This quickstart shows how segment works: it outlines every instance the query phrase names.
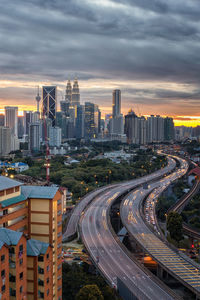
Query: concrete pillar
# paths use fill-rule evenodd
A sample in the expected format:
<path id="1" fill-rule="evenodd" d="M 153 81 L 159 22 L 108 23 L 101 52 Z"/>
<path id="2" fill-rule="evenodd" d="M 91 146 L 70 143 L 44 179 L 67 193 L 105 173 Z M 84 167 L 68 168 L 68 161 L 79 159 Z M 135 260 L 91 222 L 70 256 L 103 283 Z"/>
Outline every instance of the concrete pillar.
<path id="1" fill-rule="evenodd" d="M 157 277 L 161 279 L 163 279 L 163 269 L 162 268 L 158 263 L 157 268 Z"/>

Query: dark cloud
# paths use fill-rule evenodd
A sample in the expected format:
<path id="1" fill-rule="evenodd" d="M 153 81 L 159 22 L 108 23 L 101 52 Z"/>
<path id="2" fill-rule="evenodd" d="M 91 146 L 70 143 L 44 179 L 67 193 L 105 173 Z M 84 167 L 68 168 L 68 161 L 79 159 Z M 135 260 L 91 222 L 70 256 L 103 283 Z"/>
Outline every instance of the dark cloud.
<path id="1" fill-rule="evenodd" d="M 27 0 L 9 1 L 1 0 L 0 5 L 0 80 L 43 82 L 64 81 L 68 76 L 77 74 L 81 81 L 104 79 L 118 82 L 120 87 L 120 81 L 136 81 L 153 82 L 155 85 L 148 89 L 135 90 L 127 84 L 123 91 L 124 97 L 124 103 L 134 101 L 158 103 L 158 99 L 162 99 L 162 103 L 187 100 L 192 103 L 199 101 L 200 47 L 199 39 L 200 33 L 200 23 L 199 19 L 200 7 L 200 2 L 196 0 L 151 0 L 104 0 L 100 1 L 94 0 Z M 83 91 L 83 98 L 92 97 L 101 104 L 105 104 L 105 98 L 111 97 L 111 90 L 88 89 Z M 161 81 L 166 83 L 189 84 L 194 90 L 189 92 L 171 89 L 160 89 L 155 86 Z M 18 91 L 22 98 L 32 99 L 33 95 L 31 89 L 23 92 L 19 88 Z M 1 95 L 1 99 L 10 98 L 9 93 L 13 93 L 12 89 L 7 88 Z"/>

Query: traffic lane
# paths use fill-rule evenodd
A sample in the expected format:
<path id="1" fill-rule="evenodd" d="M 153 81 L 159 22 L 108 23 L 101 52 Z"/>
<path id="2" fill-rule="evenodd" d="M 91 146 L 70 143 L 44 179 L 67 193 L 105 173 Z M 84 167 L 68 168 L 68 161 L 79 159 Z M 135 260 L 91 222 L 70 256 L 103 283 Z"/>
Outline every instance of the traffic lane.
<path id="1" fill-rule="evenodd" d="M 96 202 L 95 205 L 95 210 L 91 209 L 90 213 L 86 221 L 90 223 L 91 217 L 92 215 L 95 220 L 100 218 L 101 225 L 95 226 L 96 223 L 88 225 L 90 233 L 93 237 L 96 236 L 97 238 L 94 243 L 100 247 L 99 252 L 99 262 L 98 264 L 100 268 L 105 262 L 107 267 L 104 265 L 103 270 L 107 269 L 108 265 L 111 270 L 115 269 L 115 274 L 110 275 L 110 279 L 112 277 L 113 282 L 116 281 L 116 275 L 120 276 L 122 280 L 123 280 L 131 287 L 136 284 L 136 277 L 137 279 L 138 286 L 142 291 L 138 290 L 137 292 L 142 296 L 146 293 L 147 299 L 155 299 L 155 287 L 152 287 L 152 281 L 148 283 L 149 277 L 135 265 L 129 257 L 123 253 L 121 249 L 112 235 L 107 229 L 106 231 L 102 221 L 101 223 L 103 211 L 102 206 L 100 206 L 101 210 L 100 211 Z M 173 298 L 168 298 L 168 294 L 164 294 L 164 298 L 163 298 L 163 289 L 156 287 L 159 291 L 159 295 L 158 299 L 172 299 Z M 117 262 L 116 260 L 115 256 L 117 256 Z M 109 199 L 105 199 L 106 202 Z M 148 298 L 150 294 L 151 298 Z M 93 256 L 97 253 L 95 252 Z M 101 255 L 102 251 L 104 253 Z M 104 259 L 106 255 L 106 260 Z M 86 211 L 89 212 L 89 209 Z M 103 239 L 101 238 L 103 235 Z"/>
<path id="2" fill-rule="evenodd" d="M 72 215 L 70 218 L 66 231 L 63 235 L 64 239 L 65 238 L 74 234 L 75 234 L 77 225 L 82 212 L 91 200 L 98 195 L 99 191 L 99 190 L 91 194 L 85 199 L 84 199 L 76 206 Z M 130 186 L 135 182 L 137 182 L 137 184 L 140 184 L 148 180 L 156 178 L 157 176 L 161 176 L 167 172 L 170 172 L 176 165 L 176 163 L 174 159 L 170 158 L 168 158 L 168 165 L 162 169 L 159 170 L 153 173 L 154 174 L 147 175 L 138 180 L 138 179 L 123 183 L 119 185 L 123 187 Z M 109 187 L 103 187 L 102 189 L 102 193 L 105 192 L 103 191 Z"/>
<path id="3" fill-rule="evenodd" d="M 166 266 L 180 278 L 188 284 L 199 291 L 200 281 L 200 274 L 194 266 L 188 263 L 180 257 L 174 252 L 169 248 L 154 235 L 146 225 L 141 218 L 136 224 L 136 222 L 127 224 L 127 230 L 134 235 L 139 242 L 154 259 L 158 260 L 162 264 Z M 139 209 L 139 205 L 138 205 L 141 200 L 141 194 L 139 190 L 137 192 L 137 197 L 133 204 L 132 208 L 134 212 Z M 126 215 L 125 217 L 122 213 L 122 217 L 125 221 Z M 127 207 L 126 212 L 127 214 Z M 130 201 L 130 196 L 129 199 Z"/>

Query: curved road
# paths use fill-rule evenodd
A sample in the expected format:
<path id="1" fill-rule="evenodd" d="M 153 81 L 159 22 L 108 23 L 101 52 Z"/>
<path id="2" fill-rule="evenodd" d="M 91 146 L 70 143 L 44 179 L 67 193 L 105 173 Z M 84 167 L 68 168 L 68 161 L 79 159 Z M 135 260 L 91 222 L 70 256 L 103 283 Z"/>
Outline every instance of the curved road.
<path id="1" fill-rule="evenodd" d="M 82 213 L 86 208 L 95 198 L 109 190 L 115 187 L 117 185 L 108 185 L 110 186 L 105 186 L 94 191 L 88 194 L 84 197 L 82 199 L 79 203 L 74 209 L 68 223 L 67 228 L 64 234 L 63 235 L 63 242 L 67 241 L 71 238 L 75 236 L 77 231 L 78 223 Z M 172 159 L 168 159 L 168 165 L 164 168 L 157 171 L 149 175 L 142 177 L 142 181 L 140 181 L 140 184 L 150 180 L 156 179 L 158 177 L 171 171 L 175 168 L 176 164 L 174 160 Z M 131 188 L 132 184 L 134 186 L 136 180 L 132 180 L 127 182 L 117 184 L 118 188 L 127 186 L 127 189 Z"/>
<path id="2" fill-rule="evenodd" d="M 155 179 L 171 171 L 175 166 L 174 160 L 170 158 L 168 166 L 151 175 L 126 183 L 121 184 L 114 188 L 99 195 L 91 202 L 80 221 L 81 233 L 82 239 L 86 247 L 94 261 L 98 266 L 98 267 L 110 283 L 112 285 L 117 285 L 117 277 L 121 279 L 129 289 L 131 291 L 140 299 L 164 300 L 171 299 L 176 299 L 171 295 L 162 286 L 151 277 L 136 263 L 132 260 L 129 257 L 123 250 L 118 240 L 113 235 L 109 228 L 108 216 L 110 207 L 117 198 L 126 191 L 139 185 L 149 180 Z"/>
<path id="3" fill-rule="evenodd" d="M 166 270 L 191 290 L 199 296 L 200 294 L 200 269 L 199 269 L 189 261 L 181 256 L 170 248 L 153 233 L 145 223 L 140 214 L 140 209 L 141 203 L 146 196 L 151 192 L 146 201 L 148 204 L 145 209 L 153 210 L 154 202 L 158 196 L 171 182 L 184 175 L 187 169 L 187 164 L 183 159 L 181 168 L 177 171 L 161 180 L 151 184 L 147 190 L 140 188 L 128 195 L 122 202 L 120 211 L 121 213 L 121 219 L 127 230 L 147 253 L 156 261 L 157 261 L 162 268 Z M 154 225 L 152 216 L 149 212 L 149 217 L 147 221 Z"/>

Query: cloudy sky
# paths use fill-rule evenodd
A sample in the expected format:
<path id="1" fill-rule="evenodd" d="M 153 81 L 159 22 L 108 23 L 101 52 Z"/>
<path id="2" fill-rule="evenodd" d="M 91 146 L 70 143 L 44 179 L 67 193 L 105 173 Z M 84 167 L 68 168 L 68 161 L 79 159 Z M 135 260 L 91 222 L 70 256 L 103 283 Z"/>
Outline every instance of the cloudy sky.
<path id="1" fill-rule="evenodd" d="M 58 86 L 58 99 L 62 98 L 68 77 L 78 76 L 81 95 L 81 102 L 90 101 L 98 104 L 104 113 L 111 111 L 112 90 L 119 87 L 122 92 L 122 99 L 123 113 L 127 112 L 130 107 L 138 114 L 157 114 L 174 116 L 178 119 L 198 119 L 200 113 L 200 0 L 194 0 L 34 0 L 0 0 L 0 109 L 7 105 L 19 105 L 20 109 L 33 108 L 37 85 L 54 84 Z"/>

